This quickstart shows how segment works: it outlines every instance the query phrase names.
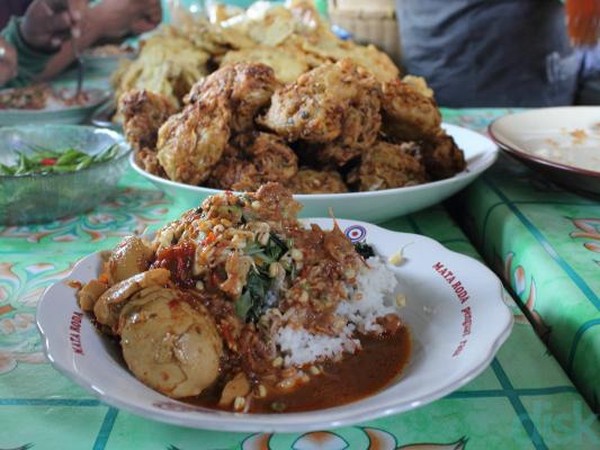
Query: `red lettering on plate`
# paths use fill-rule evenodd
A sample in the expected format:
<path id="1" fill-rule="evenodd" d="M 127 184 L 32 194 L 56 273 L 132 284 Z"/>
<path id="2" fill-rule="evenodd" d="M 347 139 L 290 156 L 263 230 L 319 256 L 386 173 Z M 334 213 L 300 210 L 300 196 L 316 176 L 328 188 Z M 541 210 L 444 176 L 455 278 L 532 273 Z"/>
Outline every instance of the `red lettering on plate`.
<path id="1" fill-rule="evenodd" d="M 462 304 L 466 303 L 470 298 L 467 290 L 462 284 L 460 280 L 456 281 L 456 275 L 452 270 L 448 269 L 445 265 L 440 262 L 436 262 L 432 267 L 435 271 L 439 273 L 444 279 L 450 285 L 454 291 L 458 300 Z"/>
<path id="2" fill-rule="evenodd" d="M 460 341 L 456 349 L 452 355 L 452 357 L 455 357 L 461 354 L 464 349 L 467 343 L 467 341 L 468 340 L 464 339 Z"/>
<path id="3" fill-rule="evenodd" d="M 73 352 L 80 355 L 84 355 L 83 348 L 81 342 L 81 336 L 80 334 L 82 321 L 83 317 L 83 313 L 78 311 L 74 311 L 71 317 L 69 328 L 69 339 Z"/>
<path id="4" fill-rule="evenodd" d="M 468 342 L 468 337 L 471 333 L 472 323 L 472 312 L 470 306 L 465 305 L 470 299 L 470 298 L 467 288 L 463 285 L 461 281 L 457 279 L 457 274 L 456 274 L 442 263 L 437 261 L 432 267 L 450 286 L 453 290 L 456 298 L 462 307 L 460 311 L 461 311 L 463 317 L 462 326 L 462 332 L 461 339 L 452 355 L 454 357 L 455 357 L 461 354 Z"/>
<path id="5" fill-rule="evenodd" d="M 472 318 L 471 308 L 470 307 L 466 307 L 461 310 L 461 311 L 463 315 L 463 322 L 462 324 L 463 328 L 463 332 L 462 336 L 465 337 L 471 334 Z"/>

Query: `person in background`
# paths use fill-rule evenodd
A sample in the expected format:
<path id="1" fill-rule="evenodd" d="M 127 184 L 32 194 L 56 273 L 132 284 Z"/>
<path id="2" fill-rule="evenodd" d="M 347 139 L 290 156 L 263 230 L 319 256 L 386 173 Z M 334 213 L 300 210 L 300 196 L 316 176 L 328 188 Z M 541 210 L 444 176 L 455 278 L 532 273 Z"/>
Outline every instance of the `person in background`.
<path id="1" fill-rule="evenodd" d="M 0 3 L 0 30 L 4 28 L 8 23 L 12 16 L 20 17 L 24 15 L 27 9 L 33 0 L 2 0 Z"/>
<path id="2" fill-rule="evenodd" d="M 13 16 L 0 33 L 0 86 L 11 85 L 21 85 L 30 82 L 33 77 L 44 69 L 45 65 L 52 56 L 60 47 L 63 42 L 73 36 L 78 36 L 80 32 L 79 23 L 82 16 L 83 3 L 78 0 L 34 0 L 27 8 L 22 17 Z"/>
<path id="3" fill-rule="evenodd" d="M 423 76 L 434 90 L 438 105 L 449 107 L 536 107 L 573 104 L 582 73 L 583 54 L 571 45 L 567 31 L 564 3 L 558 0 L 425 0 L 395 0 L 402 51 L 402 66 L 407 73 Z"/>
<path id="4" fill-rule="evenodd" d="M 162 8 L 160 0 L 103 0 L 90 5 L 84 10 L 81 25 L 82 35 L 75 39 L 76 46 L 79 52 L 92 46 L 97 45 L 122 42 L 125 38 L 138 35 L 152 30 L 160 24 L 162 19 Z M 50 60 L 42 74 L 40 79 L 50 79 L 59 74 L 76 59 L 75 48 L 71 42 L 65 42 L 58 53 Z"/>
<path id="5" fill-rule="evenodd" d="M 4 85 L 12 79 L 16 77 L 18 72 L 17 60 L 17 56 L 16 51 L 13 46 L 8 43 L 4 38 L 0 38 L 0 87 Z"/>

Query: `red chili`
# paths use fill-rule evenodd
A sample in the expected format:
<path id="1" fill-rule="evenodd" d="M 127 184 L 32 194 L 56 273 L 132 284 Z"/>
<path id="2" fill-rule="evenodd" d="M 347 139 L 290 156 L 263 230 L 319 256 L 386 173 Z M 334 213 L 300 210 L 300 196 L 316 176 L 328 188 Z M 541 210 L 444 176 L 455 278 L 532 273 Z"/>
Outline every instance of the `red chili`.
<path id="1" fill-rule="evenodd" d="M 52 166 L 56 164 L 57 159 L 55 158 L 45 158 L 40 161 L 41 165 L 46 166 Z"/>
<path id="2" fill-rule="evenodd" d="M 211 231 L 209 231 L 204 239 L 203 238 L 202 244 L 204 245 L 208 245 L 215 241 L 216 239 L 216 238 L 215 234 Z"/>

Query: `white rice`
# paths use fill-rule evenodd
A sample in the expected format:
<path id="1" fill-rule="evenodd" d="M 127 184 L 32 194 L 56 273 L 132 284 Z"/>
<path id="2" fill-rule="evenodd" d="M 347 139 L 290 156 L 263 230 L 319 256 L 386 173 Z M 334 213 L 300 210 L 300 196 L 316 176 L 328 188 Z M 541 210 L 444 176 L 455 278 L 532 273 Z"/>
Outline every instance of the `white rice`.
<path id="1" fill-rule="evenodd" d="M 279 329 L 276 335 L 275 340 L 284 355 L 284 366 L 300 366 L 318 361 L 334 359 L 338 358 L 344 353 L 353 353 L 360 348 L 360 340 L 352 338 L 353 328 L 351 325 L 347 325 L 339 336 L 335 337 L 324 335 L 315 335 L 303 329 L 295 329 L 289 326 Z"/>
<path id="2" fill-rule="evenodd" d="M 273 338 L 284 356 L 284 365 L 289 366 L 300 366 L 314 362 L 339 358 L 344 353 L 353 353 L 361 348 L 360 341 L 354 337 L 355 330 L 365 333 L 379 333 L 383 331 L 381 326 L 376 323 L 377 319 L 391 313 L 399 314 L 393 296 L 397 286 L 397 280 L 394 274 L 380 257 L 372 257 L 367 260 L 368 265 L 357 276 L 357 288 L 350 293 L 350 300 L 341 302 L 335 313 L 346 319 L 347 323 L 340 335 L 334 337 L 322 334 L 318 335 L 310 333 L 308 331 L 287 326 L 278 330 Z"/>

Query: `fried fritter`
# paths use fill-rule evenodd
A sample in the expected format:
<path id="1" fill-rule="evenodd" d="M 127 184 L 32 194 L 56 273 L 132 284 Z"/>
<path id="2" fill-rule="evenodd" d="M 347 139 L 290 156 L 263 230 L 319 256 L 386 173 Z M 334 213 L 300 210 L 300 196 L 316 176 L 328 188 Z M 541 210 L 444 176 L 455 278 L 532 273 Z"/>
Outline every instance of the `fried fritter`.
<path id="1" fill-rule="evenodd" d="M 297 194 L 342 193 L 349 191 L 341 176 L 337 171 L 331 170 L 317 170 L 306 168 L 301 168 L 294 177 L 293 177 L 284 185 L 293 192 Z"/>
<path id="2" fill-rule="evenodd" d="M 296 82 L 285 86 L 274 93 L 271 101 L 271 105 L 264 116 L 258 118 L 257 122 L 289 141 L 302 140 L 313 143 L 322 143 L 331 142 L 343 136 L 341 142 L 348 146 L 357 143 L 368 143 L 379 130 L 380 119 L 379 84 L 371 74 L 361 69 L 347 59 L 334 64 L 325 64 L 300 76 Z"/>
<path id="3" fill-rule="evenodd" d="M 371 72 L 379 82 L 384 83 L 398 78 L 400 72 L 398 68 L 389 56 L 372 45 L 363 46 L 356 44 L 342 57 L 347 57 L 357 64 Z"/>
<path id="4" fill-rule="evenodd" d="M 247 156 L 248 156 L 261 175 L 262 179 L 261 183 L 272 181 L 284 181 L 294 176 L 298 170 L 298 158 L 291 148 L 278 136 L 272 134 L 261 132 L 255 132 L 236 136 L 233 141 L 236 146 Z"/>
<path id="5" fill-rule="evenodd" d="M 158 134 L 157 151 L 157 157 L 167 176 L 172 180 L 194 185 L 204 182 L 221 157 L 229 139 L 230 133 L 231 114 L 230 109 L 217 100 L 193 103 L 185 107 L 183 111 L 170 117 L 161 127 Z"/>
<path id="6" fill-rule="evenodd" d="M 120 97 L 118 105 L 119 112 L 123 118 L 123 128 L 126 139 L 132 146 L 136 150 L 146 149 L 149 150 L 155 150 L 159 127 L 178 110 L 168 96 L 143 89 L 128 91 Z"/>
<path id="7" fill-rule="evenodd" d="M 228 145 L 222 157 L 211 171 L 210 175 L 204 184 L 210 188 L 228 190 L 239 190 L 232 186 L 239 184 L 246 184 L 247 180 L 253 180 L 257 175 L 256 168 L 248 161 L 238 157 L 236 149 Z"/>
<path id="8" fill-rule="evenodd" d="M 429 98 L 433 98 L 434 94 L 433 90 L 429 87 L 426 81 L 423 77 L 411 75 L 406 75 L 402 78 L 402 82 L 407 83 L 421 94 Z"/>
<path id="9" fill-rule="evenodd" d="M 184 100 L 188 103 L 197 103 L 218 101 L 230 110 L 230 125 L 232 132 L 240 133 L 251 130 L 254 126 L 254 119 L 260 109 L 268 104 L 274 91 L 280 86 L 280 82 L 276 79 L 273 69 L 265 64 L 257 63 L 237 63 L 225 66 L 204 78 L 194 85 Z"/>
<path id="10" fill-rule="evenodd" d="M 302 53 L 291 48 L 254 47 L 256 48 L 243 49 L 238 51 L 230 51 L 222 58 L 220 66 L 222 67 L 229 64 L 246 61 L 247 62 L 259 62 L 267 65 L 273 68 L 276 78 L 284 83 L 290 83 L 295 81 L 303 73 L 307 72 L 310 68 L 308 62 Z"/>
<path id="11" fill-rule="evenodd" d="M 417 87 L 411 82 L 406 82 L 399 80 L 395 80 L 383 84 L 382 106 L 383 114 L 383 124 L 382 129 L 385 134 L 398 141 L 407 141 L 425 139 L 431 136 L 435 136 L 441 129 L 441 114 L 433 97 L 425 95 L 423 86 Z"/>
<path id="12" fill-rule="evenodd" d="M 361 88 L 362 92 L 356 97 L 350 101 L 350 107 L 345 111 L 342 126 L 342 131 L 339 137 L 335 140 L 335 144 L 345 147 L 355 147 L 364 148 L 374 143 L 378 137 L 382 122 L 381 110 L 380 91 L 378 86 L 370 85 L 363 83 L 368 85 Z"/>
<path id="13" fill-rule="evenodd" d="M 322 168 L 332 167 L 333 168 L 342 168 L 362 155 L 363 148 L 359 146 L 347 147 L 334 142 L 324 144 L 296 145 L 295 148 L 297 153 L 300 157 L 301 162 L 308 166 Z"/>
<path id="14" fill-rule="evenodd" d="M 115 98 L 119 98 L 124 93 L 133 89 L 146 89 L 153 92 L 158 92 L 168 97 L 173 104 L 179 105 L 182 98 L 189 90 L 194 83 L 208 73 L 206 64 L 211 55 L 195 46 L 190 40 L 168 27 L 162 27 L 149 38 L 142 40 L 138 57 L 134 60 L 120 66 L 114 75 L 112 82 L 115 87 Z"/>
<path id="15" fill-rule="evenodd" d="M 207 182 L 208 186 L 220 189 L 228 189 L 240 191 L 254 191 L 267 182 L 278 182 L 283 183 L 295 176 L 298 170 L 298 158 L 291 148 L 289 148 L 281 138 L 275 135 L 261 132 L 255 132 L 237 136 L 231 140 L 223 156 L 214 168 Z"/>
<path id="16" fill-rule="evenodd" d="M 159 161 L 158 161 L 156 148 L 149 149 L 145 147 L 138 150 L 134 153 L 135 160 L 137 164 L 147 172 L 156 175 L 163 177 L 166 177 L 166 174 Z"/>
<path id="17" fill-rule="evenodd" d="M 349 184 L 355 186 L 360 191 L 372 191 L 420 184 L 427 181 L 427 175 L 424 166 L 417 155 L 419 151 L 416 144 L 412 143 L 395 144 L 379 141 L 363 154 L 360 165 L 353 169 L 348 176 L 347 180 Z"/>
<path id="18" fill-rule="evenodd" d="M 442 131 L 434 137 L 424 141 L 421 147 L 421 152 L 424 164 L 428 173 L 433 180 L 437 180 L 452 177 L 457 173 L 463 171 L 466 167 L 466 163 L 463 152 L 456 144 L 453 138 Z"/>

